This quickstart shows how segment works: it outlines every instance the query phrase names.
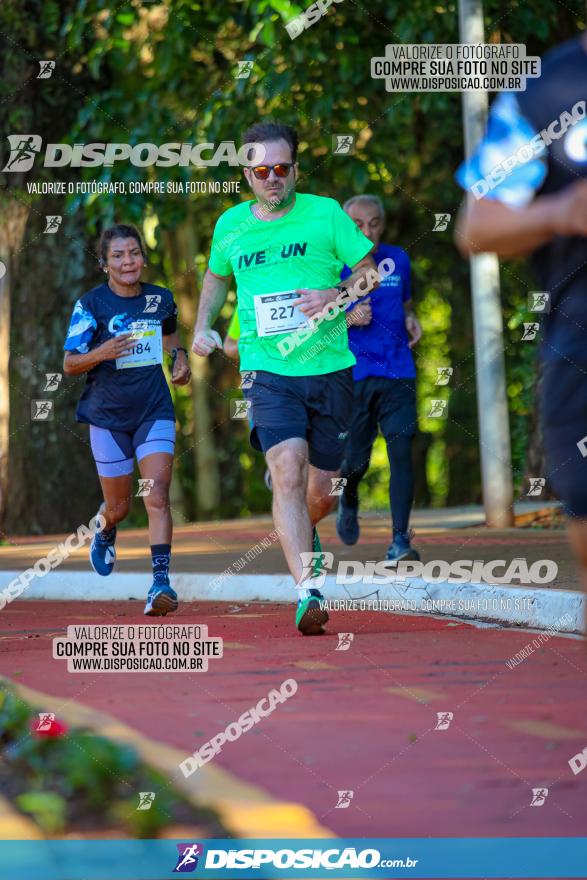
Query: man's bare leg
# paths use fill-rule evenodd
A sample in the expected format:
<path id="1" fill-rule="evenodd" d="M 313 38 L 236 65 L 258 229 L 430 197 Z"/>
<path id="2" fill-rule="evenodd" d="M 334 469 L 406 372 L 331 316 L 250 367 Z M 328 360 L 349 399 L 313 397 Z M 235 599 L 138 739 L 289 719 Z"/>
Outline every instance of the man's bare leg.
<path id="1" fill-rule="evenodd" d="M 267 452 L 266 459 L 271 472 L 273 488 L 273 517 L 275 526 L 279 530 L 281 546 L 298 591 L 296 613 L 296 626 L 303 635 L 321 635 L 329 614 L 321 604 L 322 597 L 313 584 L 307 568 L 302 565 L 302 554 L 312 554 L 312 524 L 306 496 L 308 485 L 308 443 L 300 438 L 292 438 L 274 446 Z M 319 512 L 314 507 L 313 514 Z"/>
<path id="2" fill-rule="evenodd" d="M 266 460 L 270 470 L 273 488 L 273 518 L 275 526 L 279 531 L 281 545 L 290 571 L 297 585 L 302 580 L 303 568 L 300 553 L 312 551 L 312 526 L 306 501 L 306 493 L 308 482 L 308 443 L 300 438 L 291 438 L 274 446 L 266 453 Z"/>
<path id="3" fill-rule="evenodd" d="M 340 470 L 332 471 L 322 470 L 310 464 L 306 497 L 307 505 L 312 526 L 315 526 L 319 521 L 325 517 L 335 508 L 337 500 L 337 496 L 331 494 L 333 487 L 333 480 L 340 475 Z"/>

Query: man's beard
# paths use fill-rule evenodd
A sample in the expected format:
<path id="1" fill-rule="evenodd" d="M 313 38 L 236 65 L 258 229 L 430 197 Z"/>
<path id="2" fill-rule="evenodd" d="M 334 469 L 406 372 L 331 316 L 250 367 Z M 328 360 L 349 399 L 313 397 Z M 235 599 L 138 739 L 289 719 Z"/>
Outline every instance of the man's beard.
<path id="1" fill-rule="evenodd" d="M 279 207 L 288 201 L 292 195 L 293 189 L 289 189 L 285 187 L 281 190 L 280 190 L 265 194 L 265 199 L 269 206 L 275 209 Z"/>

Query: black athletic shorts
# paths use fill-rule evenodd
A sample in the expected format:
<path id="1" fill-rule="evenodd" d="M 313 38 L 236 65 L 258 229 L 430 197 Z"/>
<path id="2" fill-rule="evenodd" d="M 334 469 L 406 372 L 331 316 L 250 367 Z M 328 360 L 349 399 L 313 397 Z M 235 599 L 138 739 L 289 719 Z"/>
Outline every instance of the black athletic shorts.
<path id="1" fill-rule="evenodd" d="M 321 470 L 338 471 L 341 464 L 352 415 L 353 399 L 353 386 L 352 367 L 341 370 L 317 376 L 286 376 L 264 371 L 243 374 L 242 388 L 244 396 L 250 403 L 249 416 L 251 427 L 250 441 L 253 447 L 265 453 L 274 446 L 285 440 L 298 437 L 307 440 L 309 445 L 309 462 Z"/>
<path id="2" fill-rule="evenodd" d="M 554 491 L 563 504 L 569 516 L 587 518 L 587 363 L 578 364 L 562 361 L 544 363 L 540 403 L 547 471 L 545 475 Z"/>
<path id="3" fill-rule="evenodd" d="M 351 438 L 357 438 L 361 445 L 370 436 L 372 445 L 377 434 L 378 424 L 384 437 L 387 441 L 396 435 L 413 436 L 417 428 L 416 380 L 412 378 L 392 378 L 377 376 L 370 376 L 355 382 L 354 393 L 353 420 Z"/>

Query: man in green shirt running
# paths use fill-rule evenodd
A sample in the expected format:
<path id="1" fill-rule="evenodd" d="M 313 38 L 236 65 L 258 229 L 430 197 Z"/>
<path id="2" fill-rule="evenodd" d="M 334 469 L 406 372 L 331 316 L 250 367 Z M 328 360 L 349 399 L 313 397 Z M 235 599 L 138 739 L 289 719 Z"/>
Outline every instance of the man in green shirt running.
<path id="1" fill-rule="evenodd" d="M 238 346 L 243 391 L 250 406 L 251 444 L 264 452 L 273 483 L 273 516 L 288 566 L 298 590 L 296 625 L 304 635 L 320 634 L 328 618 L 319 589 L 313 588 L 311 559 L 321 552 L 315 525 L 334 508 L 337 498 L 332 493 L 340 468 L 352 412 L 353 388 L 352 369 L 355 359 L 348 347 L 344 305 L 347 288 L 363 296 L 377 286 L 377 274 L 371 252 L 373 245 L 334 199 L 296 192 L 298 136 L 292 127 L 264 122 L 250 127 L 243 142 L 262 146 L 262 163 L 255 160 L 243 172 L 255 198 L 224 211 L 216 223 L 208 268 L 203 283 L 193 343 L 194 353 L 205 356 L 222 347 L 221 337 L 211 328 L 226 298 L 231 274 L 235 275 L 238 312 L 241 330 Z M 345 263 L 353 270 L 341 286 L 340 271 Z"/>

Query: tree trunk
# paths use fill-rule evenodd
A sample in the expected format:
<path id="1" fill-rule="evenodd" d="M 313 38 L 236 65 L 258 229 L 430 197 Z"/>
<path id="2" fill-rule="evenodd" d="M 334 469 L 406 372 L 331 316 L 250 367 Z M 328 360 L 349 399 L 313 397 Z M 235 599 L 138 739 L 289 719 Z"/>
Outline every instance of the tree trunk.
<path id="1" fill-rule="evenodd" d="M 43 234 L 46 214 L 63 214 L 63 204 L 52 198 L 37 202 L 29 220 L 25 244 L 26 260 L 22 258 L 13 283 L 11 345 L 10 478 L 8 492 L 7 529 L 13 533 L 42 533 L 74 530 L 94 516 L 102 497 L 89 444 L 88 427 L 75 422 L 75 407 L 86 380 L 85 375 L 70 378 L 63 376 L 55 390 L 46 390 L 46 373 L 62 373 L 63 344 L 74 301 L 99 281 L 96 264 L 89 257 L 82 215 L 64 215 L 60 229 L 54 234 Z M 49 421 L 31 421 L 31 400 L 50 400 L 54 407 Z"/>
<path id="2" fill-rule="evenodd" d="M 165 239 L 174 275 L 173 287 L 179 310 L 180 331 L 189 355 L 192 378 L 194 460 L 196 479 L 196 506 L 199 514 L 207 515 L 215 511 L 220 503 L 220 478 L 218 460 L 212 428 L 213 420 L 208 396 L 210 369 L 208 359 L 196 356 L 190 351 L 196 314 L 198 282 L 195 263 L 198 250 L 194 222 L 189 218 L 173 233 L 165 232 Z"/>
<path id="3" fill-rule="evenodd" d="M 526 451 L 526 458 L 523 484 L 521 488 L 523 497 L 527 492 L 532 478 L 543 477 L 547 474 L 547 467 L 543 444 L 542 430 L 540 419 L 539 405 L 542 389 L 542 377 L 543 371 L 540 357 L 537 364 L 532 398 L 533 402 L 528 428 L 528 439 Z M 550 500 L 556 497 L 547 482 L 539 497 L 534 497 L 530 500 Z"/>

